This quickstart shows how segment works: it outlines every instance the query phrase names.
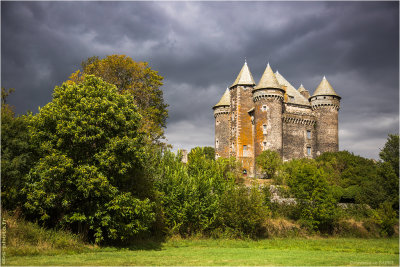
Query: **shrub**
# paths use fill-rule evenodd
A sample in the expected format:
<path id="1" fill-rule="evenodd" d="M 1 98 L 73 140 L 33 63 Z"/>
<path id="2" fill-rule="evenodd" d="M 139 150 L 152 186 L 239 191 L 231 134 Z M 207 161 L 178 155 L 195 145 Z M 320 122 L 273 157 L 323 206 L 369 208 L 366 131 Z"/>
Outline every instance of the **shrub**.
<path id="1" fill-rule="evenodd" d="M 244 186 L 237 186 L 228 188 L 228 189 L 222 197 L 220 205 L 220 209 L 218 218 L 219 220 L 219 224 L 225 229 L 231 229 L 235 231 L 236 237 L 242 237 L 241 234 L 253 238 L 262 235 L 265 230 L 263 224 L 268 216 L 268 210 L 264 203 L 264 196 L 262 191 L 256 185 L 252 185 L 252 187 L 248 188 Z"/>

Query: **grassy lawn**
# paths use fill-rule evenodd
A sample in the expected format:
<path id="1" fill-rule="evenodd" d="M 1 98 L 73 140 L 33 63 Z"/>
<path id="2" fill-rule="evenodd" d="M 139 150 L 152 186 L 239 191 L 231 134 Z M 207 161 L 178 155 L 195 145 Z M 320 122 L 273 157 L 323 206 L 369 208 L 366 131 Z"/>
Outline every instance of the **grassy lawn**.
<path id="1" fill-rule="evenodd" d="M 10 265 L 132 265 L 243 265 L 340 265 L 375 265 L 386 266 L 399 264 L 399 250 L 398 239 L 361 239 L 335 238 L 287 239 L 268 239 L 257 241 L 235 240 L 173 240 L 173 239 L 161 244 L 152 243 L 125 249 L 108 247 L 104 248 L 95 248 L 88 252 L 76 254 L 70 253 L 66 254 L 58 253 L 54 255 L 7 256 L 5 264 Z"/>

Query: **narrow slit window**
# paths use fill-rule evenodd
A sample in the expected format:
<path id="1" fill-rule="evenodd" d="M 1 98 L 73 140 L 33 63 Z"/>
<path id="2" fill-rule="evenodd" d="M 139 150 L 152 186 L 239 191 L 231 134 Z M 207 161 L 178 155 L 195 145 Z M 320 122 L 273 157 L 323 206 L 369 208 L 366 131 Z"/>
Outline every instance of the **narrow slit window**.
<path id="1" fill-rule="evenodd" d="M 307 147 L 307 155 L 310 156 L 311 156 L 311 147 Z"/>
<path id="2" fill-rule="evenodd" d="M 309 130 L 307 130 L 307 139 L 311 139 L 311 131 Z"/>

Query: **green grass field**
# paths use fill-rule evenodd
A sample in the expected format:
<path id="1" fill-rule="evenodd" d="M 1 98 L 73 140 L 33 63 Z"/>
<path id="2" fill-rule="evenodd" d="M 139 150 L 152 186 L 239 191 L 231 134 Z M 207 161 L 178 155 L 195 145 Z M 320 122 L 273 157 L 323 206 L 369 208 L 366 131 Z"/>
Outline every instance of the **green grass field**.
<path id="1" fill-rule="evenodd" d="M 66 254 L 58 253 L 51 255 L 6 256 L 6 265 L 129 265 L 232 265 L 326 265 L 334 266 L 357 265 L 367 266 L 371 265 L 388 266 L 399 265 L 399 246 L 398 239 L 366 239 L 332 238 L 292 239 L 286 238 L 284 239 L 267 239 L 258 241 L 234 240 L 191 239 L 187 240 L 172 239 L 163 243 L 149 243 L 129 248 L 94 248 L 87 252 L 76 254 L 70 251 Z"/>

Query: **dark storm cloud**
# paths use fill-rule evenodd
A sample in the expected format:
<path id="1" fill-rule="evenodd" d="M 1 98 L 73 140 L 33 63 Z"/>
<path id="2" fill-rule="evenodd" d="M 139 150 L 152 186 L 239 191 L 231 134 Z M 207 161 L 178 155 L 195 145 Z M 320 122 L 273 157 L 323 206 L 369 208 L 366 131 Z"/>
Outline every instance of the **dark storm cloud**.
<path id="1" fill-rule="evenodd" d="M 78 69 L 81 61 L 93 55 L 126 54 L 139 61 L 146 61 L 165 78 L 163 89 L 166 100 L 170 106 L 167 133 L 167 140 L 177 148 L 190 148 L 197 145 L 213 145 L 214 135 L 212 107 L 234 80 L 246 58 L 257 83 L 265 68 L 267 61 L 296 87 L 302 83 L 312 94 L 324 74 L 342 98 L 340 114 L 340 149 L 347 149 L 363 156 L 376 158 L 388 134 L 398 132 L 398 117 L 399 93 L 398 87 L 399 53 L 398 2 L 170 2 L 2 2 L 1 26 L 2 32 L 2 86 L 15 88 L 16 92 L 9 100 L 20 114 L 50 102 L 52 89 L 66 80 L 71 73 Z"/>

